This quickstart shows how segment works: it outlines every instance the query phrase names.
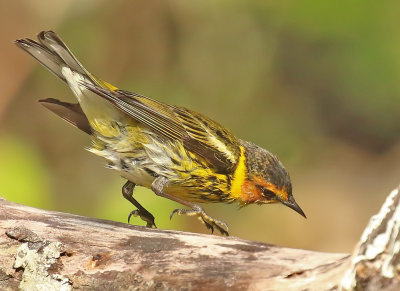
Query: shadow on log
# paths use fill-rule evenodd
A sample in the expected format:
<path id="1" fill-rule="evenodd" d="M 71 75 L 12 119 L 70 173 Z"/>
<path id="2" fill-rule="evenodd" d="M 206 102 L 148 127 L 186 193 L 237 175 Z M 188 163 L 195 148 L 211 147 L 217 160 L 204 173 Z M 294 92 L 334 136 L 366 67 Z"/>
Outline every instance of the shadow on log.
<path id="1" fill-rule="evenodd" d="M 353 255 L 315 252 L 306 250 L 285 248 L 236 238 L 152 229 L 125 224 L 32 208 L 0 199 L 0 289 L 47 290 L 228 290 L 342 290 L 400 290 L 399 275 L 400 258 L 399 254 L 400 244 L 400 200 L 399 189 L 395 189 L 388 197 L 380 212 L 372 218 Z"/>

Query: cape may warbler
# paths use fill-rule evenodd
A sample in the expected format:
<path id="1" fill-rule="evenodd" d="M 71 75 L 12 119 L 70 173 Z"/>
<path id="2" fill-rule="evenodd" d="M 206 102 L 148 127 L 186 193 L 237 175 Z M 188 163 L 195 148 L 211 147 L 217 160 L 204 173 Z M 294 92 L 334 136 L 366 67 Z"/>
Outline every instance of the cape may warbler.
<path id="1" fill-rule="evenodd" d="M 168 198 L 190 208 L 173 210 L 170 217 L 176 213 L 197 216 L 212 232 L 215 228 L 222 234 L 228 235 L 226 224 L 207 215 L 203 209 L 195 203 L 221 202 L 226 203 L 238 202 L 242 206 L 252 204 L 282 203 L 305 217 L 304 213 L 292 197 L 292 187 L 289 175 L 277 157 L 266 150 L 252 143 L 237 138 L 228 130 L 206 116 L 182 107 L 168 105 L 135 93 L 121 90 L 89 73 L 74 56 L 61 39 L 53 31 L 43 31 L 38 34 L 38 42 L 27 38 L 17 40 L 16 45 L 28 53 L 63 81 L 67 83 L 77 97 L 78 104 L 67 103 L 54 99 L 39 100 L 44 106 L 79 129 L 91 135 L 93 145 L 88 150 L 107 159 L 107 167 L 115 170 L 127 180 L 122 189 L 123 196 L 137 208 L 129 214 L 128 221 L 132 215 L 138 216 L 146 222 L 148 227 L 155 227 L 154 216 L 138 203 L 132 196 L 135 185 L 151 188 L 157 195 Z"/>

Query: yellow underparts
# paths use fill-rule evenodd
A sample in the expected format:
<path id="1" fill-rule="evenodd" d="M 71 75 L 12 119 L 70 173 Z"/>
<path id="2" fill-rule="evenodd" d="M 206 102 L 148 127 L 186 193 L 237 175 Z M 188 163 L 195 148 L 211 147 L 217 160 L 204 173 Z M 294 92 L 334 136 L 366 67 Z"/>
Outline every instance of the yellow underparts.
<path id="1" fill-rule="evenodd" d="M 238 164 L 234 173 L 231 185 L 231 197 L 237 199 L 239 199 L 241 195 L 242 191 L 242 187 L 247 175 L 246 162 L 246 160 L 244 152 L 244 148 L 240 145 L 241 154 L 240 152 L 240 157 L 238 163 Z"/>
<path id="2" fill-rule="evenodd" d="M 90 125 L 93 129 L 94 130 L 102 135 L 102 136 L 107 137 L 114 137 L 120 135 L 120 129 L 114 125 L 111 121 L 104 119 L 92 119 L 94 120 L 90 120 Z"/>

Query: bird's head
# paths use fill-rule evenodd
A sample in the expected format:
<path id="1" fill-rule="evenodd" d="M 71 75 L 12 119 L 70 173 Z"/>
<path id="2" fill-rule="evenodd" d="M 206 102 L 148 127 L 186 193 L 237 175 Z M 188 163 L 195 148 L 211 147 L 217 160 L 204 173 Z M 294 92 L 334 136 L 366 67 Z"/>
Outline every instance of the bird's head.
<path id="1" fill-rule="evenodd" d="M 240 140 L 243 147 L 241 160 L 238 166 L 242 163 L 243 169 L 236 168 L 234 183 L 237 178 L 241 179 L 240 187 L 237 191 L 239 200 L 245 205 L 254 203 L 258 204 L 277 203 L 279 202 L 292 209 L 304 217 L 306 216 L 300 207 L 296 202 L 292 194 L 292 187 L 289 174 L 277 157 L 266 150 L 252 143 Z M 242 172 L 242 178 L 238 177 Z"/>

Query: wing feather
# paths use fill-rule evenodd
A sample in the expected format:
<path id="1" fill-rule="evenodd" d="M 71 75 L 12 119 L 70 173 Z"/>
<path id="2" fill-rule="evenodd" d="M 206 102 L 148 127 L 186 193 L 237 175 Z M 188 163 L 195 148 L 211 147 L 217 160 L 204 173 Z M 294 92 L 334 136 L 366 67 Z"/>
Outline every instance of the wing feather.
<path id="1" fill-rule="evenodd" d="M 121 90 L 111 91 L 89 83 L 82 83 L 86 88 L 104 98 L 122 111 L 136 120 L 149 127 L 156 132 L 168 138 L 182 142 L 184 147 L 189 151 L 201 156 L 212 166 L 223 172 L 227 172 L 234 168 L 240 155 L 240 150 L 238 141 L 230 132 L 214 121 L 196 112 L 181 107 L 171 106 L 141 95 Z"/>

